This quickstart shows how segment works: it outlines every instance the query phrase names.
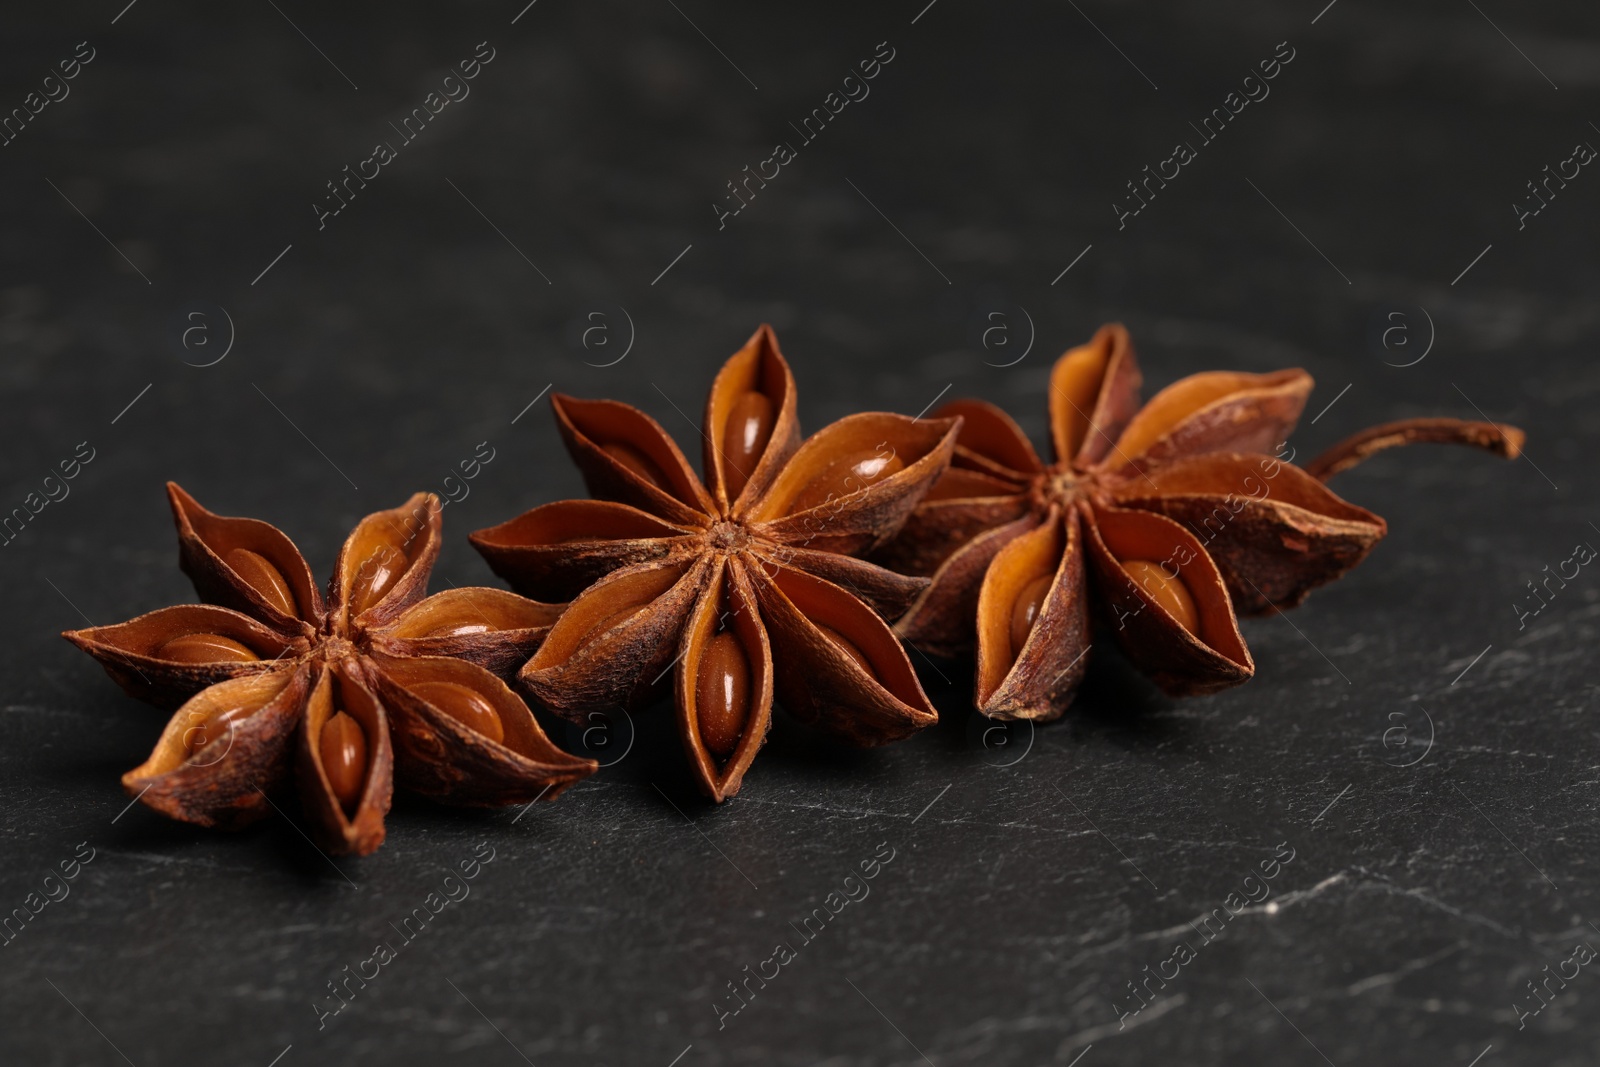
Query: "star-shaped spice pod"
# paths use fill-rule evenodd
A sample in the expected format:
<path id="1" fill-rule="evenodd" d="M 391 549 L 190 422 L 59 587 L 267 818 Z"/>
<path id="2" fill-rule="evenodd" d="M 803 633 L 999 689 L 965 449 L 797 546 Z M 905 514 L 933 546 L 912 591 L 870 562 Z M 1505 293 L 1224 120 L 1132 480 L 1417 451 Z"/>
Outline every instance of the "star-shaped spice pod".
<path id="1" fill-rule="evenodd" d="M 703 482 L 660 424 L 628 404 L 555 396 L 551 402 L 561 434 L 595 499 L 553 502 L 470 537 L 494 570 L 521 593 L 572 603 L 519 675 L 521 683 L 554 712 L 580 721 L 586 711 L 646 703 L 675 669 L 678 730 L 700 788 L 717 801 L 734 794 L 768 731 L 774 695 L 791 714 L 853 744 L 876 745 L 902 738 L 937 720 L 902 646 L 883 619 L 896 617 L 926 583 L 853 558 L 889 540 L 949 464 L 958 422 L 873 413 L 848 416 L 801 442 L 793 377 L 770 328 L 765 325 L 721 368 L 704 409 Z"/>
<path id="2" fill-rule="evenodd" d="M 213 515 L 175 484 L 167 484 L 179 536 L 180 565 L 206 603 L 163 608 L 121 624 L 68 632 L 63 635 L 95 658 L 128 693 L 162 707 L 178 707 L 147 762 L 122 778 L 126 790 L 168 817 L 207 826 L 239 827 L 271 813 L 269 792 L 292 777 L 315 836 L 333 853 L 368 854 L 381 844 L 395 776 L 409 790 L 452 804 L 487 807 L 554 797 L 598 766 L 560 750 L 547 739 L 524 702 L 492 671 L 509 672 L 526 659 L 561 611 L 493 588 L 458 588 L 423 598 L 440 546 L 441 505 L 433 494 L 417 494 L 399 508 L 374 513 L 360 522 L 341 548 L 326 605 L 300 552 L 288 537 L 265 521 Z"/>
<path id="3" fill-rule="evenodd" d="M 1298 368 L 1265 374 L 1208 372 L 1181 379 L 1139 407 L 1140 374 L 1127 330 L 1108 324 L 1087 345 L 1067 351 L 1054 366 L 1049 383 L 1049 417 L 1055 461 L 1046 464 L 1011 417 L 979 399 L 955 401 L 937 414 L 964 419 L 953 464 L 878 560 L 906 573 L 932 576 L 931 584 L 898 622 L 898 633 L 935 654 L 958 655 L 977 647 L 976 704 L 985 715 L 1003 719 L 1051 720 L 1064 712 L 1085 672 L 1094 627 L 1114 638 L 1127 658 L 1173 696 L 1207 693 L 1241 683 L 1255 670 L 1235 617 L 1287 609 L 1360 562 L 1387 530 L 1383 519 L 1330 493 L 1322 480 L 1381 449 L 1415 441 L 1471 444 L 1514 458 L 1524 436 L 1514 426 L 1423 418 L 1376 427 L 1338 444 L 1303 470 L 1283 461 L 1281 449 L 1301 414 L 1313 380 Z"/>

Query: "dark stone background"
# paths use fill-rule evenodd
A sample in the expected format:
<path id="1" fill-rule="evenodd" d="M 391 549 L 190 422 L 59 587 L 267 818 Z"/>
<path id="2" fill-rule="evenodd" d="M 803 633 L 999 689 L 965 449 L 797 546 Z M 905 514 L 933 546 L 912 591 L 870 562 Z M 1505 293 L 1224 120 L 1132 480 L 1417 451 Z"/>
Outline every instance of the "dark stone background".
<path id="1" fill-rule="evenodd" d="M 1 154 L 0 411 L 6 511 L 86 439 L 97 458 L 0 556 L 4 586 L 0 908 L 14 908 L 85 840 L 96 858 L 0 955 L 0 1061 L 23 1064 L 788 1064 L 1287 1063 L 1583 1064 L 1600 1056 L 1590 969 L 1519 1030 L 1526 981 L 1598 934 L 1594 648 L 1600 581 L 1587 569 L 1521 629 L 1527 583 L 1600 536 L 1594 525 L 1597 176 L 1587 169 L 1520 232 L 1508 204 L 1596 129 L 1600 47 L 1593 4 L 1354 0 L 1164 5 L 969 3 L 801 5 L 537 2 L 446 4 L 184 4 L 104 0 L 6 11 L 0 105 L 11 109 L 84 39 L 97 57 Z M 188 599 L 161 484 L 175 478 L 215 509 L 277 522 L 322 573 L 359 516 L 433 489 L 485 439 L 497 454 L 447 518 L 437 587 L 493 581 L 464 534 L 579 489 L 543 402 L 511 422 L 546 387 L 637 402 L 687 441 L 713 371 L 763 320 L 779 329 L 810 429 L 855 409 L 919 412 L 946 388 L 999 400 L 1040 436 L 1052 356 L 1113 318 L 1132 328 L 1151 388 L 1200 369 L 1306 367 L 1322 382 L 1293 444 L 1304 458 L 1360 426 L 1417 414 L 1507 418 L 1529 429 L 1528 461 L 1430 447 L 1386 455 L 1335 481 L 1339 493 L 1388 517 L 1393 532 L 1362 568 L 1291 615 L 1245 624 L 1260 672 L 1248 686 L 1201 700 L 1170 701 L 1107 656 L 1061 724 L 996 736 L 972 720 L 963 665 L 924 672 L 946 722 L 887 751 L 842 752 L 781 721 L 738 798 L 716 809 L 696 797 L 660 707 L 620 763 L 532 812 L 459 813 L 398 797 L 380 853 L 332 867 L 281 817 L 234 837 L 182 827 L 126 802 L 117 775 L 143 760 L 162 723 L 55 635 Z M 1296 57 L 1257 102 L 1120 233 L 1109 205 L 1286 38 Z M 319 233 L 310 204 L 485 39 L 497 57 L 372 186 Z M 467 901 L 448 909 L 322 1032 L 312 1004 L 483 840 L 496 850 Z M 710 204 L 885 39 L 896 58 L 749 208 L 719 233 Z M 719 1031 L 714 1003 L 883 841 L 896 858 L 760 996 Z M 1262 906 L 1207 944 L 1190 929 L 1283 841 L 1295 851 Z M 1181 940 L 1198 956 L 1119 1034 L 1117 1002 Z M 199 301 L 227 310 L 236 344 L 214 367 L 228 328 L 213 308 L 185 350 L 173 325 Z M 608 314 L 611 349 L 577 343 L 592 310 Z M 1387 349 L 1371 340 L 1373 319 L 1406 325 Z"/>

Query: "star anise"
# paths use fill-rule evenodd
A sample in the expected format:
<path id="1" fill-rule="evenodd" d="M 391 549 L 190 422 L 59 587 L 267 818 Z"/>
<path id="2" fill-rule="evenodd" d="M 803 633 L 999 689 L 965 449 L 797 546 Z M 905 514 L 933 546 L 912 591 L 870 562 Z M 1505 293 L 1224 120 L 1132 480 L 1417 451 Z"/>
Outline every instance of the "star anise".
<path id="1" fill-rule="evenodd" d="M 121 624 L 68 632 L 63 635 L 95 658 L 128 693 L 162 707 L 178 707 L 147 762 L 123 776 L 124 789 L 168 817 L 207 826 L 239 827 L 271 813 L 269 792 L 293 777 L 314 835 L 332 852 L 368 854 L 381 844 L 395 776 L 408 789 L 452 805 L 493 806 L 553 797 L 597 768 L 594 762 L 569 755 L 549 742 L 527 707 L 493 671 L 509 672 L 526 659 L 561 611 L 493 588 L 458 588 L 423 598 L 440 546 L 441 506 L 433 494 L 417 494 L 399 508 L 372 514 L 360 522 L 341 548 L 326 604 L 301 553 L 284 533 L 263 521 L 214 515 L 171 482 L 167 487 L 179 535 L 180 565 L 206 603 L 163 608 Z"/>
<path id="2" fill-rule="evenodd" d="M 957 423 L 876 413 L 856 414 L 829 425 L 801 443 L 793 375 L 765 325 L 722 368 L 711 388 L 704 415 L 703 481 L 659 424 L 629 404 L 556 395 L 551 402 L 560 432 L 594 499 L 549 503 L 470 537 L 495 571 L 521 593 L 572 603 L 518 677 L 526 689 L 557 714 L 578 719 L 591 710 L 640 706 L 657 696 L 668 673 L 676 670 L 676 714 L 682 742 L 701 789 L 718 802 L 734 794 L 769 729 L 774 693 L 789 713 L 853 744 L 877 745 L 907 736 L 938 719 L 898 639 L 882 619 L 897 616 L 925 584 L 852 557 L 886 543 L 949 463 Z"/>
<path id="3" fill-rule="evenodd" d="M 1205 372 L 1178 381 L 1139 407 L 1141 377 L 1126 329 L 1108 324 L 1086 345 L 1070 350 L 1055 363 L 1049 382 L 1049 418 L 1055 461 L 1046 465 L 1010 416 L 982 400 L 947 403 L 937 414 L 964 419 L 952 465 L 878 561 L 933 581 L 896 625 L 901 637 L 935 654 L 959 655 L 977 645 L 976 704 L 985 715 L 1005 719 L 1051 720 L 1064 712 L 1084 674 L 1094 628 L 1113 637 L 1127 658 L 1173 696 L 1207 693 L 1241 683 L 1255 671 L 1236 616 L 1266 614 L 1297 605 L 1314 589 L 1357 565 L 1386 533 L 1385 520 L 1330 493 L 1322 480 L 1382 449 L 1415 441 L 1471 444 L 1514 458 L 1524 434 L 1510 425 L 1422 418 L 1374 428 L 1335 446 L 1302 470 L 1283 460 L 1283 448 L 1314 383 L 1302 369 L 1269 373 Z"/>

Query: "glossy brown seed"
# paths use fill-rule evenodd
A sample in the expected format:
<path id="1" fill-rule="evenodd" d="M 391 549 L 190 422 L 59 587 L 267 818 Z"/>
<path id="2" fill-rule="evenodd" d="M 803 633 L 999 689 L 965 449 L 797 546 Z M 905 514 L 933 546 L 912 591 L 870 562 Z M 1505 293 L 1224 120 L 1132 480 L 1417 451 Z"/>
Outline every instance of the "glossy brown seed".
<path id="1" fill-rule="evenodd" d="M 394 586 L 404 572 L 407 560 L 403 552 L 393 546 L 382 545 L 361 565 L 352 583 L 349 595 L 350 617 L 355 618 L 376 605 Z"/>
<path id="2" fill-rule="evenodd" d="M 653 486 L 665 492 L 670 491 L 661 472 L 654 462 L 641 451 L 631 445 L 621 442 L 612 442 L 602 446 L 603 452 Z"/>
<path id="3" fill-rule="evenodd" d="M 213 712 L 196 725 L 189 728 L 185 733 L 183 738 L 187 751 L 192 755 L 223 739 L 228 738 L 236 724 L 248 716 L 256 709 L 248 706 L 237 706 L 224 708 Z"/>
<path id="4" fill-rule="evenodd" d="M 1019 655 L 1038 617 L 1041 608 L 1053 581 L 1053 575 L 1045 575 L 1034 579 L 1024 586 L 1014 602 L 1010 622 L 1010 643 L 1013 658 Z"/>
<path id="5" fill-rule="evenodd" d="M 498 743 L 504 739 L 504 728 L 502 720 L 493 705 L 486 697 L 459 683 L 444 681 L 425 681 L 408 686 L 411 692 L 457 720 L 470 729 Z"/>
<path id="6" fill-rule="evenodd" d="M 733 405 L 724 431 L 722 447 L 727 495 L 731 501 L 742 491 L 770 439 L 774 425 L 774 411 L 772 401 L 763 393 L 752 391 L 744 393 Z"/>
<path id="7" fill-rule="evenodd" d="M 293 593 L 287 581 L 279 570 L 261 554 L 245 548 L 234 548 L 224 556 L 224 562 L 244 581 L 271 605 L 285 615 L 295 616 L 297 612 Z"/>
<path id="8" fill-rule="evenodd" d="M 360 800 L 367 764 L 367 746 L 365 734 L 360 724 L 351 716 L 343 711 L 336 711 L 323 725 L 318 746 L 322 764 L 333 794 L 347 813 L 352 813 Z"/>
<path id="9" fill-rule="evenodd" d="M 873 449 L 847 454 L 832 461 L 816 476 L 801 489 L 788 508 L 791 513 L 810 509 L 865 489 L 903 470 L 904 462 L 893 452 Z"/>
<path id="10" fill-rule="evenodd" d="M 253 650 L 236 640 L 219 634 L 207 633 L 191 633 L 172 638 L 157 648 L 154 654 L 156 658 L 186 664 L 237 663 L 256 661 L 260 658 Z"/>
<path id="11" fill-rule="evenodd" d="M 339 546 L 331 586 L 316 585 L 309 566 L 286 534 L 256 519 L 214 515 L 168 484 L 180 541 L 179 561 L 204 603 L 170 608 L 115 625 L 64 634 L 99 661 L 130 694 L 175 709 L 146 760 L 120 778 L 132 798 L 182 823 L 232 828 L 272 813 L 288 817 L 325 855 L 369 854 L 383 843 L 391 793 L 398 787 L 461 806 L 486 807 L 552 798 L 598 765 L 557 748 L 504 681 L 552 629 L 559 608 L 490 588 L 462 588 L 426 599 L 426 581 L 440 547 L 440 497 L 418 492 L 397 507 L 365 516 Z M 608 612 L 641 599 L 619 596 L 599 610 Z M 595 655 L 600 670 L 615 670 L 615 656 Z"/>
<path id="12" fill-rule="evenodd" d="M 869 676 L 877 677 L 876 672 L 872 664 L 859 647 L 832 628 L 820 623 L 814 623 L 823 634 L 856 662 Z"/>
<path id="13" fill-rule="evenodd" d="M 426 632 L 423 636 L 430 638 L 439 638 L 465 636 L 490 632 L 492 628 L 488 623 L 467 623 L 463 624 L 447 623 Z"/>
<path id="14" fill-rule="evenodd" d="M 749 662 L 735 634 L 725 630 L 709 640 L 700 662 L 696 682 L 696 710 L 700 734 L 707 749 L 719 758 L 725 759 L 735 751 L 746 724 L 750 708 L 751 683 Z"/>
<path id="15" fill-rule="evenodd" d="M 875 745 L 902 738 L 938 720 L 903 650 L 884 620 L 901 615 L 929 579 L 898 574 L 864 558 L 890 539 L 949 464 L 962 422 L 863 412 L 802 440 L 791 372 L 765 326 L 720 372 L 706 401 L 702 468 L 697 472 L 662 426 L 630 405 L 559 396 L 554 410 L 564 440 L 598 501 L 547 506 L 473 538 L 498 573 L 522 593 L 570 603 L 516 679 L 524 691 L 570 721 L 609 707 L 632 707 L 666 687 L 677 652 L 676 711 L 681 738 L 700 789 L 719 803 L 738 792 L 778 703 L 807 724 L 857 744 Z M 718 670 L 724 629 L 736 635 L 749 677 L 748 705 L 722 723 L 714 706 L 729 711 L 728 675 Z M 647 491 L 644 481 L 601 447 L 623 441 L 652 460 L 672 492 Z M 812 626 L 819 619 L 844 632 L 826 635 Z M 555 538 L 581 535 L 579 543 L 560 545 Z"/>
<path id="16" fill-rule="evenodd" d="M 1162 564 L 1146 560 L 1124 560 L 1121 565 L 1128 574 L 1158 605 L 1169 613 L 1192 634 L 1198 636 L 1199 628 L 1198 613 L 1192 596 L 1180 577 L 1169 574 Z"/>

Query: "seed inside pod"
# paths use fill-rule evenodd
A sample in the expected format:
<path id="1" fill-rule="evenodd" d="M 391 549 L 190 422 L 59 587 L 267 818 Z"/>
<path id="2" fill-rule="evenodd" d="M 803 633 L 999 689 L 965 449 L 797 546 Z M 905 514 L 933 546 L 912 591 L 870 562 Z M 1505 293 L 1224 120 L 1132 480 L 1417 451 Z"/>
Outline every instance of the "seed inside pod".
<path id="1" fill-rule="evenodd" d="M 190 727 L 183 736 L 185 747 L 191 756 L 221 740 L 228 738 L 234 726 L 258 709 L 250 706 L 234 706 L 214 711 L 205 717 L 198 725 Z"/>
<path id="2" fill-rule="evenodd" d="M 813 624 L 831 641 L 858 664 L 869 676 L 877 677 L 874 667 L 859 647 L 834 629 L 823 624 L 814 622 Z"/>
<path id="3" fill-rule="evenodd" d="M 464 636 L 489 632 L 492 628 L 488 623 L 445 623 L 429 631 L 422 636 L 429 638 L 440 638 Z"/>
<path id="4" fill-rule="evenodd" d="M 271 605 L 285 615 L 293 616 L 297 614 L 294 595 L 285 577 L 273 564 L 260 554 L 246 548 L 234 548 L 223 557 L 224 561 L 234 572 Z"/>
<path id="5" fill-rule="evenodd" d="M 662 473 L 655 463 L 640 450 L 629 444 L 622 442 L 613 442 L 600 446 L 603 452 L 653 486 L 665 492 L 670 490 Z"/>
<path id="6" fill-rule="evenodd" d="M 166 641 L 153 652 L 156 658 L 184 664 L 236 663 L 257 661 L 260 657 L 251 649 L 235 639 L 212 633 L 193 633 L 178 636 Z"/>
<path id="7" fill-rule="evenodd" d="M 504 725 L 496 709 L 487 698 L 465 685 L 446 681 L 423 681 L 408 686 L 410 691 L 437 709 L 451 716 L 472 730 L 498 743 L 504 740 Z"/>
<path id="8" fill-rule="evenodd" d="M 348 600 L 351 618 L 357 617 L 378 603 L 393 588 L 405 571 L 407 561 L 403 552 L 391 545 L 381 545 L 362 563 L 351 585 Z"/>
<path id="9" fill-rule="evenodd" d="M 1169 576 L 1162 565 L 1149 560 L 1123 560 L 1121 565 L 1131 578 L 1146 592 L 1149 597 L 1170 614 L 1192 634 L 1199 636 L 1198 612 L 1191 594 L 1180 576 Z"/>
<path id="10" fill-rule="evenodd" d="M 365 734 L 359 722 L 347 713 L 341 710 L 335 712 L 323 725 L 318 746 L 322 764 L 333 794 L 348 814 L 353 812 L 360 799 L 367 766 L 367 744 Z"/>
<path id="11" fill-rule="evenodd" d="M 1010 642 L 1013 659 L 1020 654 L 1035 623 L 1053 581 L 1053 575 L 1044 575 L 1034 579 L 1024 586 L 1014 602 L 1010 622 Z"/>
<path id="12" fill-rule="evenodd" d="M 774 425 L 773 403 L 765 394 L 757 391 L 749 391 L 740 396 L 731 409 L 724 431 L 722 449 L 727 496 L 731 500 L 737 497 L 747 483 L 771 437 Z"/>
<path id="13" fill-rule="evenodd" d="M 733 631 L 725 631 L 716 635 L 708 642 L 699 664 L 696 682 L 696 713 L 701 738 L 707 749 L 720 759 L 725 759 L 735 751 L 749 716 L 751 691 L 750 665 L 742 647 Z"/>
<path id="14" fill-rule="evenodd" d="M 893 452 L 886 454 L 877 449 L 869 449 L 845 455 L 834 460 L 801 489 L 788 507 L 791 513 L 809 509 L 862 490 L 903 470 L 905 463 Z"/>

